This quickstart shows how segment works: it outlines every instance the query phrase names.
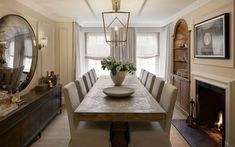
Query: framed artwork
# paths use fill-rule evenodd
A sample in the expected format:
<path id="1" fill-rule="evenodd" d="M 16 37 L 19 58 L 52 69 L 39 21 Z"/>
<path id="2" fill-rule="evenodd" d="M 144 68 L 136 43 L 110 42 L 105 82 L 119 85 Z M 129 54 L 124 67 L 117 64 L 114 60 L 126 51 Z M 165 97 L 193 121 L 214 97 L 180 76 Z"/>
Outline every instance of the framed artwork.
<path id="1" fill-rule="evenodd" d="M 197 58 L 219 58 L 228 59 L 229 57 L 229 13 L 224 13 L 226 14 L 223 14 L 207 20 L 194 25 L 194 40 L 195 38 L 194 47 L 194 56 Z"/>

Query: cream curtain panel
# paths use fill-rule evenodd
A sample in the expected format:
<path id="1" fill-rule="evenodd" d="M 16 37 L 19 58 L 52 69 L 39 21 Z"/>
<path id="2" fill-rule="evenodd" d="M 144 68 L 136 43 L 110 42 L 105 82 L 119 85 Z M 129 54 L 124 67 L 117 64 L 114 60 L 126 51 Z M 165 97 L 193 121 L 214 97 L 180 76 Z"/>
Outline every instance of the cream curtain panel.
<path id="1" fill-rule="evenodd" d="M 73 73 L 73 77 L 74 79 L 72 80 L 75 80 L 79 78 L 80 76 L 81 78 L 81 73 L 82 75 L 81 70 L 82 72 L 81 67 L 82 69 L 81 64 L 82 66 L 81 62 L 80 57 L 81 59 L 80 43 L 79 41 L 80 37 L 79 39 L 80 25 L 79 27 L 78 23 L 74 22 L 73 23 L 72 27 L 73 26 L 72 30 L 73 28 L 73 58 L 72 56 L 73 60 L 72 58 L 73 62 L 73 68 L 74 66 L 73 70 L 75 70 L 71 73 Z"/>
<path id="2" fill-rule="evenodd" d="M 129 28 L 128 31 L 127 38 L 127 42 L 125 46 L 111 46 L 111 56 L 117 60 L 118 61 L 126 61 L 131 62 L 135 64 L 136 62 L 136 48 L 135 50 L 136 46 L 136 39 L 135 28 Z M 111 36 L 111 38 L 114 37 L 115 33 L 112 33 Z M 119 33 L 125 33 L 121 30 L 119 30 Z"/>
<path id="3" fill-rule="evenodd" d="M 170 83 L 172 66 L 173 53 L 172 52 L 172 45 L 171 30 L 172 26 L 171 28 L 171 24 L 169 24 L 164 28 L 165 30 L 164 34 L 165 36 L 165 52 L 163 52 L 163 56 L 161 57 L 165 58 L 165 64 L 162 64 L 164 65 L 160 68 L 165 69 L 164 73 L 165 81 L 168 83 Z"/>

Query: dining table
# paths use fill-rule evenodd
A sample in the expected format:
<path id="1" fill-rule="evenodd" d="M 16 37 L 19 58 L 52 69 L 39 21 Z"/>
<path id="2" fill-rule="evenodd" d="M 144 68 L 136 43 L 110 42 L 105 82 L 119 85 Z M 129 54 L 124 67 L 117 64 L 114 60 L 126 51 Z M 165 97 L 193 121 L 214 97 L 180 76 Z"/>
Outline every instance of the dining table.
<path id="1" fill-rule="evenodd" d="M 127 75 L 121 87 L 126 88 L 131 88 L 135 91 L 131 96 L 123 97 L 114 97 L 108 96 L 102 91 L 106 88 L 113 87 L 115 86 L 110 77 L 111 76 L 101 76 L 89 91 L 82 101 L 79 106 L 75 109 L 74 114 L 77 120 L 82 121 L 100 121 L 111 122 L 110 136 L 112 147 L 124 147 L 128 146 L 129 139 L 128 122 L 139 121 L 157 121 L 165 119 L 166 115 L 165 110 L 161 106 L 154 98 L 145 87 L 138 79 L 135 75 Z"/>

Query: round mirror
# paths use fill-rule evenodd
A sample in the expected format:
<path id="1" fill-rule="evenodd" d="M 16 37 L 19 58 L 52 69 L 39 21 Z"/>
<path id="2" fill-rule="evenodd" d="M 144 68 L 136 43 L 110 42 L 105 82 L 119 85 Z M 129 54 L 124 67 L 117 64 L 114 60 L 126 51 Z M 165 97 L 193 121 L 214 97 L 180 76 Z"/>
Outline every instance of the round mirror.
<path id="1" fill-rule="evenodd" d="M 36 68 L 37 58 L 38 50 L 37 52 L 36 38 L 32 28 L 25 18 L 17 15 L 12 14 L 4 16 L 0 20 L 0 89 L 10 91 L 14 93 L 18 90 L 20 91 L 27 87 L 31 80 L 34 74 Z"/>

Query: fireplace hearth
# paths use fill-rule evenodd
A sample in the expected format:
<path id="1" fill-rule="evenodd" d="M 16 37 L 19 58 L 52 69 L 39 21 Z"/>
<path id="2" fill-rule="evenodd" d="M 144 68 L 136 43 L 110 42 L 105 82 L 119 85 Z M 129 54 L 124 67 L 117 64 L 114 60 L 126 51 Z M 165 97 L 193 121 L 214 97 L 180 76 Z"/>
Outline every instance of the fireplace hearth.
<path id="1" fill-rule="evenodd" d="M 196 81 L 196 117 L 195 119 L 197 128 L 198 128 L 208 134 L 218 145 L 223 147 L 225 143 L 225 89 L 197 80 Z"/>

